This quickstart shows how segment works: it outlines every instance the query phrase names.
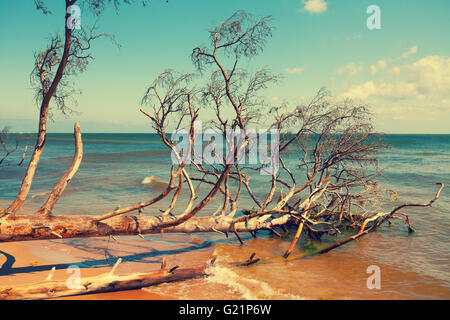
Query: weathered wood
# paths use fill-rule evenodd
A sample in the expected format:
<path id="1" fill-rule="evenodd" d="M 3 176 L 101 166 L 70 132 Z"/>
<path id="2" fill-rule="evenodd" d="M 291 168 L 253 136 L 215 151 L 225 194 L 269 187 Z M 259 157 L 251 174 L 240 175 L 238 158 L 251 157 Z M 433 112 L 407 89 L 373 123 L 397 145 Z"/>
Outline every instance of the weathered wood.
<path id="1" fill-rule="evenodd" d="M 345 244 L 355 240 L 370 233 L 370 232 L 374 231 L 381 225 L 390 218 L 401 209 L 407 207 L 428 207 L 432 205 L 439 197 L 445 185 L 442 183 L 436 183 L 440 186 L 434 198 L 429 201 L 425 203 L 409 203 L 403 204 L 397 207 L 391 211 L 384 213 L 380 213 L 372 217 L 367 218 L 362 225 L 358 234 L 353 235 L 326 248 L 319 251 L 318 254 L 326 253 Z M 367 224 L 372 221 L 375 221 L 373 225 L 367 228 L 366 229 Z M 410 229 L 411 226 L 408 218 L 407 222 Z M 403 213 L 400 214 L 404 215 Z"/>
<path id="2" fill-rule="evenodd" d="M 162 283 L 186 280 L 205 276 L 206 267 L 200 267 L 196 268 L 174 268 L 162 270 L 154 273 L 137 273 L 126 275 L 116 275 L 109 273 L 102 274 L 97 276 L 81 278 L 80 286 L 75 286 L 72 284 L 69 289 L 67 281 L 46 281 L 24 286 L 0 288 L 0 300 L 26 300 L 49 299 L 60 297 L 119 291 L 126 290 L 138 289 Z"/>
<path id="3" fill-rule="evenodd" d="M 63 77 L 65 69 L 69 59 L 72 40 L 72 29 L 66 25 L 65 27 L 63 52 L 60 60 L 57 60 L 58 66 L 52 81 L 51 81 L 49 87 L 44 79 L 44 75 L 49 72 L 45 72 L 41 73 L 41 79 L 43 94 L 40 108 L 38 133 L 34 151 L 32 155 L 20 188 L 18 195 L 8 208 L 0 209 L 0 217 L 3 216 L 16 213 L 22 206 L 26 199 L 31 187 L 37 167 L 45 146 L 47 130 L 47 122 L 51 100 L 53 97 Z M 68 17 L 67 14 L 67 10 L 75 1 L 70 2 L 66 1 L 66 21 Z"/>
<path id="4" fill-rule="evenodd" d="M 251 255 L 245 262 L 238 264 L 240 266 L 249 266 L 256 263 L 260 261 L 260 258 L 255 258 L 256 253 L 254 251 Z"/>
<path id="5" fill-rule="evenodd" d="M 14 214 L 0 219 L 0 242 L 36 240 L 85 237 L 94 237 L 122 235 L 136 235 L 168 233 L 223 232 L 246 232 L 272 228 L 285 224 L 289 217 L 285 216 L 281 219 L 276 219 L 266 222 L 259 222 L 254 219 L 244 222 L 235 223 L 231 217 L 224 216 L 216 217 L 193 217 L 181 224 L 170 227 L 165 227 L 174 218 L 170 216 L 166 217 L 159 217 L 139 215 L 127 216 L 116 216 L 106 220 L 98 221 L 98 216 L 86 215 L 59 215 L 55 216 L 33 215 L 24 215 Z"/>
<path id="6" fill-rule="evenodd" d="M 50 194 L 47 200 L 38 212 L 40 214 L 49 215 L 57 202 L 61 196 L 68 184 L 76 173 L 81 163 L 83 156 L 83 145 L 81 135 L 80 127 L 78 123 L 75 123 L 74 127 L 75 145 L 75 153 L 71 165 L 66 172 L 61 178 Z"/>

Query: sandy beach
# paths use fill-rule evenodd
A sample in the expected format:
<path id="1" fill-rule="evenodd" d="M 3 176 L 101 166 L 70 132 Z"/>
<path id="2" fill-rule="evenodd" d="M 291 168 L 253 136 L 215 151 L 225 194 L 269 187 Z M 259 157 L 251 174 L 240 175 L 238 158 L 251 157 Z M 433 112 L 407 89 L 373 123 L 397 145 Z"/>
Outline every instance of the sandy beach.
<path id="1" fill-rule="evenodd" d="M 357 243 L 354 248 L 315 258 L 297 259 L 303 252 L 296 250 L 290 263 L 283 260 L 279 255 L 285 246 L 276 239 L 249 239 L 245 246 L 234 244 L 222 244 L 201 248 L 205 243 L 201 236 L 164 235 L 162 239 L 149 241 L 134 237 L 118 237 L 118 241 L 104 238 L 28 241 L 0 244 L 0 287 L 27 285 L 45 280 L 51 269 L 55 265 L 54 280 L 65 280 L 71 275 L 67 273 L 68 266 L 75 265 L 80 266 L 81 278 L 109 272 L 117 257 L 124 259 L 115 272 L 122 275 L 138 272 L 157 272 L 164 256 L 169 266 L 195 267 L 204 265 L 213 254 L 218 256 L 218 262 L 208 277 L 173 283 L 166 283 L 138 290 L 134 290 L 58 298 L 59 299 L 94 300 L 131 300 L 212 299 L 381 299 L 412 299 L 432 297 L 443 299 L 449 295 L 450 291 L 444 282 L 387 264 L 379 264 L 383 271 L 383 290 L 377 291 L 365 289 L 367 275 L 368 257 L 366 253 L 372 244 L 365 239 Z M 260 264 L 244 268 L 233 266 L 233 261 L 242 261 L 253 252 L 257 252 L 261 260 Z"/>
<path id="2" fill-rule="evenodd" d="M 150 243 L 144 240 L 125 239 L 121 237 L 117 241 L 97 238 L 81 240 L 49 240 L 7 243 L 0 244 L 0 287 L 12 287 L 22 285 L 28 285 L 45 280 L 51 268 L 56 267 L 53 277 L 54 280 L 66 280 L 71 274 L 67 272 L 68 266 L 78 265 L 81 261 L 86 265 L 81 265 L 81 278 L 93 276 L 109 272 L 112 266 L 119 255 L 125 261 L 118 266 L 115 273 L 119 275 L 123 275 L 137 272 L 148 273 L 159 271 L 163 254 L 147 258 L 139 258 L 139 262 L 127 261 L 127 256 L 131 261 L 130 254 L 136 256 L 140 254 L 145 255 L 155 251 L 163 253 L 165 251 L 171 252 L 202 244 L 202 240 L 198 238 L 188 239 L 175 236 L 175 237 L 164 236 L 168 239 Z M 74 297 L 68 297 L 64 299 L 145 299 L 175 299 L 171 296 L 153 293 L 142 290 L 131 290 L 119 292 L 87 295 Z M 199 267 L 211 256 L 212 249 L 208 248 L 194 253 L 179 253 L 166 258 L 169 266 Z M 103 246 L 108 249 L 108 255 L 105 259 L 105 254 L 101 254 L 102 250 L 98 248 Z M 94 267 L 86 267 L 90 262 Z"/>
<path id="3" fill-rule="evenodd" d="M 168 266 L 199 267 L 204 265 L 211 256 L 213 248 L 209 246 L 204 247 L 204 239 L 197 236 L 171 235 L 161 235 L 157 241 L 148 241 L 137 237 L 123 237 L 105 238 L 46 240 L 0 243 L 0 287 L 14 287 L 44 281 L 52 268 L 56 267 L 52 279 L 65 281 L 71 274 L 66 271 L 69 266 L 79 266 L 81 271 L 81 278 L 93 276 L 109 272 L 120 256 L 123 261 L 116 270 L 116 274 L 122 275 L 141 272 L 150 273 L 159 271 L 163 257 L 166 258 Z M 59 299 L 80 299 L 101 300 L 122 299 L 143 300 L 177 299 L 173 296 L 154 293 L 143 290 L 129 290 L 126 291 L 58 298 Z M 36 209 L 30 206 L 24 206 L 20 212 Z M 0 205 L 6 205 L 8 201 L 0 201 Z M 191 253 L 189 248 L 198 249 Z"/>

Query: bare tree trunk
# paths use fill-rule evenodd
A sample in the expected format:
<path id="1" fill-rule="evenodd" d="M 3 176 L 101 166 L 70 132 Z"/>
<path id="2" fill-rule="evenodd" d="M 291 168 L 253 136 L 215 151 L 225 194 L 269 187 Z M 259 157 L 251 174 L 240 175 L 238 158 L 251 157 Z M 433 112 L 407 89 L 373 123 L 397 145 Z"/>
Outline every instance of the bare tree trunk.
<path id="1" fill-rule="evenodd" d="M 30 190 L 35 173 L 46 142 L 46 127 L 50 103 L 51 99 L 57 90 L 57 87 L 61 80 L 68 60 L 72 39 L 72 30 L 65 24 L 65 41 L 63 54 L 54 78 L 47 92 L 44 94 L 40 109 L 38 134 L 34 150 L 20 189 L 18 195 L 8 208 L 0 210 L 0 217 L 9 214 L 13 214 L 18 211 L 25 201 Z M 67 12 L 68 7 L 76 1 L 70 2 L 66 0 L 66 9 L 65 22 L 70 17 L 70 13 Z"/>
<path id="2" fill-rule="evenodd" d="M 193 217 L 181 224 L 170 227 L 166 227 L 174 218 L 170 216 L 166 217 L 158 217 L 138 215 L 134 216 L 116 216 L 106 220 L 98 221 L 99 216 L 85 215 L 54 216 L 36 215 L 23 215 L 18 214 L 5 217 L 0 225 L 0 242 L 54 239 L 65 238 L 94 237 L 114 235 L 135 235 L 169 233 L 184 233 L 213 232 L 223 233 L 227 232 L 246 232 L 277 227 L 287 223 L 289 215 L 266 222 L 260 222 L 255 219 L 236 223 L 233 218 L 227 216 L 213 217 Z"/>
<path id="3" fill-rule="evenodd" d="M 48 199 L 38 212 L 40 214 L 49 215 L 51 212 L 54 206 L 64 191 L 67 185 L 73 177 L 77 171 L 81 163 L 83 155 L 83 148 L 80 127 L 78 123 L 75 123 L 74 127 L 75 145 L 75 154 L 71 165 L 67 172 L 64 174 L 56 186 L 55 186 Z"/>

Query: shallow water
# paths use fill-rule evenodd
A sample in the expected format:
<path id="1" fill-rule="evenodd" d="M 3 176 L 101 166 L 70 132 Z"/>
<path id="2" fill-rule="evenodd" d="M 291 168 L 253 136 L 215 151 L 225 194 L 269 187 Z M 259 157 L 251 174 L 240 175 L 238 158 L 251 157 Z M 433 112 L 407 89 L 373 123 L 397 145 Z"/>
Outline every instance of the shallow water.
<path id="1" fill-rule="evenodd" d="M 399 220 L 394 227 L 384 226 L 378 231 L 326 254 L 317 256 L 311 254 L 332 243 L 333 239 L 324 239 L 320 242 L 301 239 L 292 255 L 286 260 L 280 257 L 289 245 L 293 231 L 279 239 L 267 232 L 260 232 L 257 239 L 243 234 L 245 245 L 241 247 L 234 237 L 227 238 L 218 234 L 195 235 L 197 243 L 207 243 L 209 251 L 218 257 L 216 265 L 209 269 L 210 277 L 179 283 L 162 285 L 144 290 L 176 298 L 201 299 L 441 299 L 450 299 L 449 239 L 448 234 L 450 222 L 450 196 L 446 188 L 432 208 L 411 208 L 406 210 L 417 233 L 408 234 L 407 227 Z M 124 206 L 150 198 L 164 188 L 171 157 L 156 135 L 144 134 L 84 134 L 84 159 L 79 171 L 55 208 L 55 213 L 100 214 L 110 210 L 120 204 Z M 415 201 L 424 202 L 432 198 L 437 189 L 436 182 L 450 183 L 450 135 L 388 135 L 383 139 L 391 148 L 380 153 L 380 167 L 385 168 L 382 180 L 385 187 L 398 190 L 398 201 L 385 204 L 393 207 L 398 203 Z M 50 134 L 44 154 L 38 168 L 27 205 L 36 207 L 45 200 L 45 193 L 50 190 L 70 164 L 73 151 L 73 137 L 68 134 Z M 9 200 L 14 198 L 19 187 L 25 168 L 16 165 L 22 155 L 20 151 L 8 159 L 9 165 L 0 168 L 0 199 Z M 379 266 L 381 273 L 381 289 L 367 289 L 367 268 L 372 265 Z M 103 254 L 105 241 L 94 244 L 91 240 L 79 239 L 69 244 Z M 261 259 L 259 263 L 245 268 L 236 266 L 234 262 L 245 261 L 253 251 Z M 168 205 L 167 200 L 145 210 L 143 214 L 155 214 Z M 117 252 L 116 256 L 133 255 L 133 251 L 146 252 L 131 245 L 123 253 Z M 145 243 L 156 245 L 160 239 L 156 236 L 145 236 Z M 194 236 L 182 236 L 177 241 L 178 246 L 189 243 Z M 267 188 L 267 184 L 256 184 L 255 193 L 263 193 Z M 160 177 L 147 184 L 140 183 L 148 176 Z M 207 210 L 215 211 L 221 200 L 208 205 Z M 182 264 L 189 264 L 189 255 L 183 255 Z M 43 249 L 37 253 L 43 256 L 52 254 Z M 74 260 L 83 261 L 83 256 L 76 256 Z M 197 250 L 207 250 L 200 246 Z M 136 259 L 145 258 L 138 255 Z"/>

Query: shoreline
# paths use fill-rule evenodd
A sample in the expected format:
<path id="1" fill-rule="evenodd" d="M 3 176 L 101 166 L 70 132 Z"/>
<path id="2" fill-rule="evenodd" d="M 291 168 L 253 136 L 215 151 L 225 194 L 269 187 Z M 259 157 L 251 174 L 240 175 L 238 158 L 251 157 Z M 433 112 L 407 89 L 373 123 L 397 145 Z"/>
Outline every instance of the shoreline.
<path id="1" fill-rule="evenodd" d="M 392 247 L 388 229 L 358 241 L 351 245 L 327 254 L 299 259 L 301 255 L 311 251 L 311 243 L 299 243 L 289 260 L 280 258 L 289 242 L 270 235 L 262 235 L 255 239 L 250 236 L 244 238 L 245 246 L 232 239 L 221 241 L 212 240 L 201 234 L 171 234 L 147 235 L 142 239 L 136 236 L 118 236 L 117 241 L 107 237 L 80 238 L 10 242 L 0 243 L 0 287 L 31 284 L 45 280 L 54 265 L 54 280 L 63 280 L 68 278 L 67 268 L 72 265 L 80 266 L 81 278 L 109 272 L 120 256 L 123 261 L 117 269 L 117 274 L 158 271 L 164 257 L 169 268 L 177 265 L 188 268 L 204 265 L 213 255 L 218 257 L 213 271 L 205 278 L 161 284 L 141 289 L 56 298 L 62 300 L 222 300 L 259 299 L 263 300 L 286 299 L 371 299 L 448 299 L 450 295 L 450 284 L 446 281 L 404 268 L 401 255 L 414 256 L 416 237 L 407 235 L 396 239 L 396 246 Z M 368 265 L 379 265 L 382 271 L 382 290 L 378 292 L 366 289 L 367 271 Z M 235 263 L 247 259 L 253 251 L 262 262 L 252 266 L 243 268 L 236 267 Z M 21 209 L 29 212 L 36 209 L 26 205 Z M 0 206 L 10 201 L 0 200 Z"/>
<path id="2" fill-rule="evenodd" d="M 89 246 L 96 247 L 106 244 L 108 240 L 95 238 L 87 241 L 78 239 L 74 241 L 57 240 L 42 240 L 4 243 L 0 243 L 0 287 L 23 285 L 29 285 L 33 283 L 45 281 L 52 267 L 56 268 L 53 275 L 53 279 L 63 281 L 69 278 L 72 274 L 67 272 L 67 267 L 72 266 L 79 266 L 81 278 L 99 275 L 110 271 L 117 258 L 106 258 L 101 254 L 101 250 L 97 249 L 97 253 L 92 250 L 86 250 Z M 141 289 L 102 293 L 57 298 L 55 299 L 96 300 L 111 299 L 140 300 L 177 300 L 173 296 L 149 292 Z M 124 261 L 118 267 L 115 273 L 124 275 L 136 272 L 159 272 L 162 255 L 153 257 L 144 258 L 139 261 Z M 197 266 L 201 265 L 202 260 L 210 257 L 211 249 L 202 249 L 195 253 L 195 257 L 187 257 L 185 252 L 166 257 L 169 266 L 178 265 L 185 267 Z M 116 245 L 111 250 L 115 256 L 122 256 L 120 252 L 132 250 L 136 252 L 145 250 L 139 240 L 120 238 L 120 248 Z M 162 242 L 156 244 L 152 242 L 153 251 L 172 251 L 186 247 L 181 244 L 169 245 Z M 89 263 L 94 264 L 91 268 Z M 110 265 L 107 261 L 111 261 Z"/>
<path id="3" fill-rule="evenodd" d="M 165 257 L 169 266 L 179 265 L 185 267 L 195 267 L 200 266 L 209 259 L 214 248 L 208 246 L 202 247 L 205 241 L 202 237 L 194 235 L 165 234 L 158 236 L 152 235 L 152 242 L 135 236 L 124 236 L 116 237 L 117 241 L 107 237 L 77 238 L 66 239 L 21 241 L 13 242 L 0 242 L 0 287 L 23 285 L 44 281 L 52 268 L 56 268 L 53 275 L 53 280 L 65 280 L 72 274 L 67 273 L 67 268 L 72 265 L 80 267 L 81 278 L 109 272 L 118 258 L 122 257 L 123 261 L 117 268 L 116 273 L 123 275 L 136 272 L 154 272 L 159 271 L 162 258 Z M 132 300 L 177 300 L 172 296 L 139 289 L 56 298 L 54 300 L 113 300 L 117 299 Z M 33 212 L 37 209 L 25 204 L 19 212 Z M 7 200 L 0 200 L 0 207 L 6 206 L 10 202 Z"/>

